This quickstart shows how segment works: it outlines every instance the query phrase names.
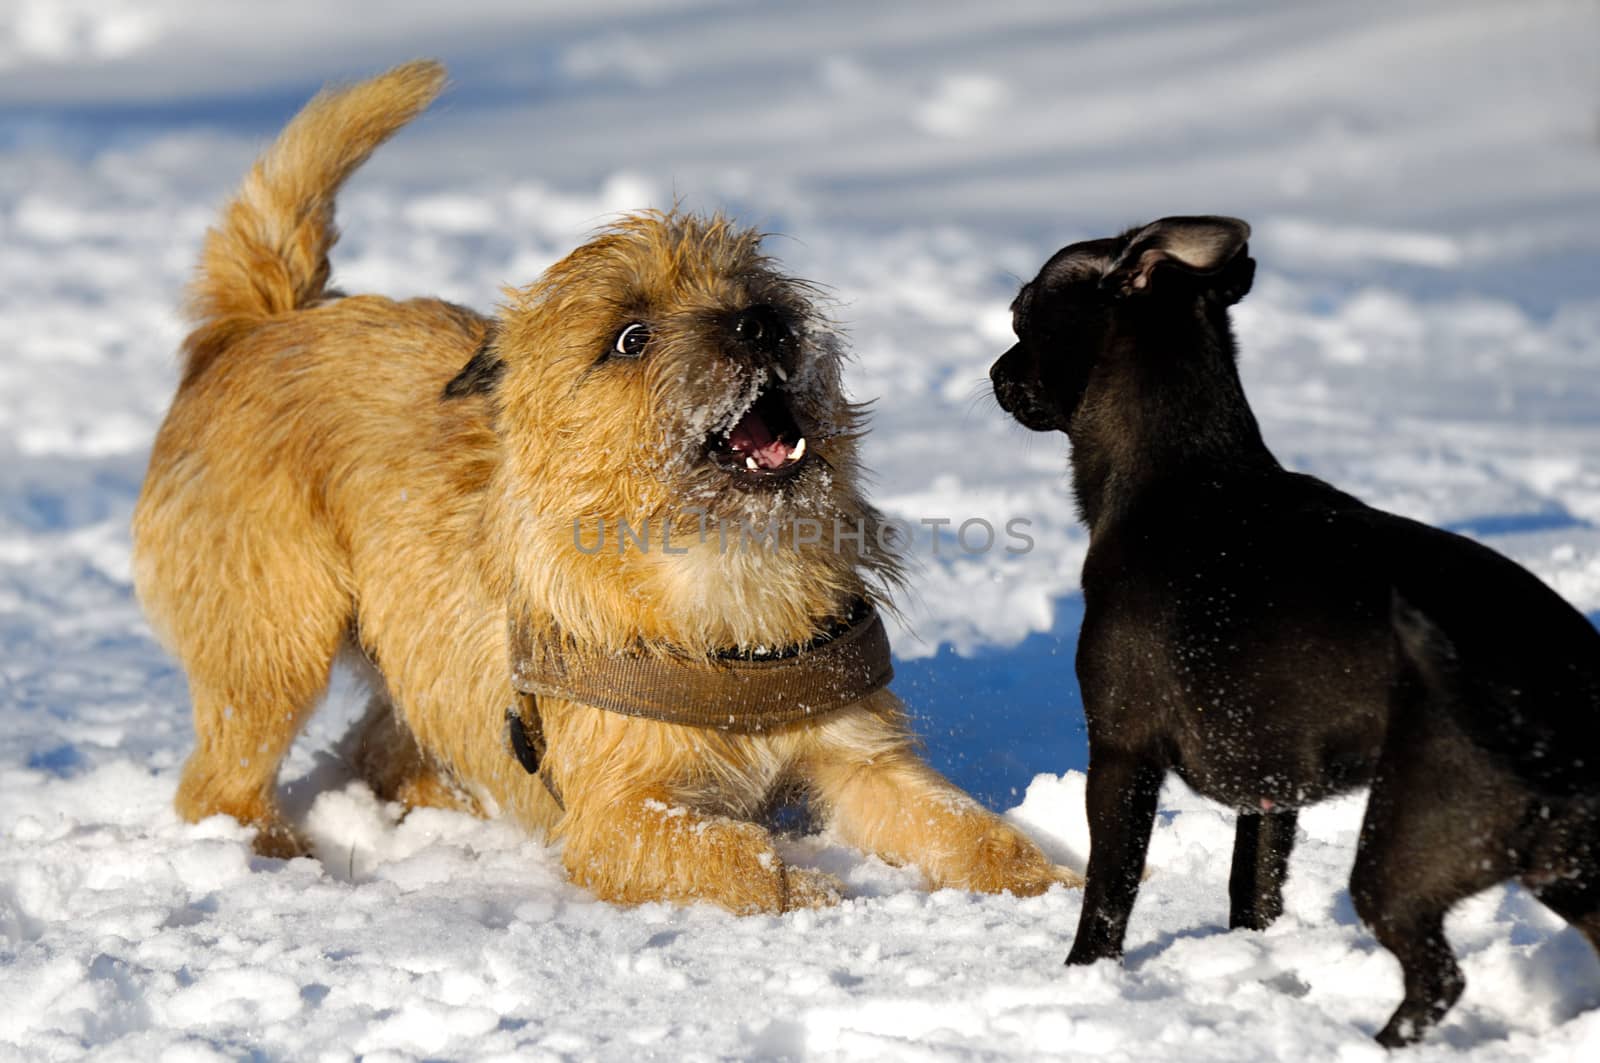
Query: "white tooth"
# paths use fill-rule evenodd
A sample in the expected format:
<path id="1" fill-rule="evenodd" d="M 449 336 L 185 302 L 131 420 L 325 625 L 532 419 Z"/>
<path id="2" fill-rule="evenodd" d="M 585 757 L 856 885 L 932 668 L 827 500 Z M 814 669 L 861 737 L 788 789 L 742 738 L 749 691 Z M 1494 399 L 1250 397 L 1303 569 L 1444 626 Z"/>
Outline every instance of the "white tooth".
<path id="1" fill-rule="evenodd" d="M 804 455 L 806 448 L 806 439 L 801 437 L 791 453 L 789 461 L 799 461 Z"/>
<path id="2" fill-rule="evenodd" d="M 774 364 L 773 368 L 775 373 L 781 382 L 787 382 L 788 378 L 788 375 L 781 365 Z"/>
<path id="3" fill-rule="evenodd" d="M 746 469 L 755 470 L 758 468 L 756 460 L 752 457 L 747 456 L 745 460 Z"/>

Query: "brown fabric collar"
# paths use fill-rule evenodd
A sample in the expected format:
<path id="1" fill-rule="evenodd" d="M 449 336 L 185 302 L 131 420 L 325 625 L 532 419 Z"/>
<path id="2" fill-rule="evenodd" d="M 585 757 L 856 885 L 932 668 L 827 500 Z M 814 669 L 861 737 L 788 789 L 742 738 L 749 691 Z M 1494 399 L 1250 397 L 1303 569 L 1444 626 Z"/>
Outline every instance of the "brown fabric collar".
<path id="1" fill-rule="evenodd" d="M 559 638 L 536 640 L 528 624 L 513 620 L 510 633 L 512 684 L 521 693 L 572 701 L 617 713 L 665 722 L 742 734 L 759 734 L 827 715 L 859 701 L 886 686 L 893 676 L 888 638 L 879 614 L 869 603 L 857 602 L 848 620 L 791 654 L 771 657 L 725 654 L 714 657 L 655 656 L 637 652 L 616 655 L 586 654 L 561 645 Z"/>

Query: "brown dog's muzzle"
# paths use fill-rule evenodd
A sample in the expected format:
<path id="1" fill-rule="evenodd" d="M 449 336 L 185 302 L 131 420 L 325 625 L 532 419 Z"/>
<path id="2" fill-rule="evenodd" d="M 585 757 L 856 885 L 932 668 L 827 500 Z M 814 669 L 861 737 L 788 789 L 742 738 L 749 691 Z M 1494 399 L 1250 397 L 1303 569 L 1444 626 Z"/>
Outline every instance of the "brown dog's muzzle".
<path id="1" fill-rule="evenodd" d="M 709 439 L 706 453 L 711 462 L 733 475 L 736 483 L 743 486 L 772 485 L 790 479 L 806 467 L 811 456 L 803 427 L 797 420 L 788 390 L 789 379 L 798 367 L 798 341 L 788 315 L 774 306 L 759 304 L 731 313 L 726 324 L 735 349 L 769 377 L 766 385 L 726 435 Z"/>

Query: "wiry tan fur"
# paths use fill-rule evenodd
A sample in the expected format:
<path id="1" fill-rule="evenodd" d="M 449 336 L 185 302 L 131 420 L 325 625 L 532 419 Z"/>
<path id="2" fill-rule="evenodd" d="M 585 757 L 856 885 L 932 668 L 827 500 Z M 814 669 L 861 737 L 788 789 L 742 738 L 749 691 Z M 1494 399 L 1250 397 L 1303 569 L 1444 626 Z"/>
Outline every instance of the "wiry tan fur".
<path id="1" fill-rule="evenodd" d="M 1051 865 L 1033 844 L 920 761 L 897 699 L 884 691 L 820 722 L 765 736 L 729 735 L 616 715 L 576 704 L 542 700 L 550 771 L 566 810 L 507 752 L 508 618 L 518 616 L 588 647 L 712 650 L 803 644 L 857 595 L 876 597 L 896 573 L 874 543 L 879 517 L 856 493 L 857 412 L 840 393 L 837 346 L 800 285 L 761 256 L 758 237 L 721 219 L 650 213 L 627 218 L 569 255 L 490 318 L 438 300 L 340 296 L 327 289 L 335 191 L 375 147 L 424 108 L 444 84 L 440 66 L 422 61 L 314 99 L 268 150 L 208 236 L 189 304 L 193 321 L 179 393 L 158 436 L 134 523 L 136 583 L 151 619 L 186 667 L 198 741 L 181 777 L 176 808 L 191 821 L 222 812 L 257 827 L 260 852 L 287 857 L 303 847 L 273 798 L 279 762 L 325 688 L 335 656 L 351 650 L 372 665 L 378 692 L 352 743 L 367 779 L 386 798 L 508 815 L 558 841 L 573 879 L 615 902 L 710 900 L 737 912 L 773 912 L 837 900 L 840 883 L 823 873 L 785 866 L 757 819 L 777 794 L 801 789 L 846 841 L 923 870 L 930 886 L 1033 894 L 1078 876 Z M 761 382 L 761 368 L 729 354 L 716 315 L 759 303 L 779 307 L 803 324 L 792 395 L 818 429 L 816 461 L 781 491 L 743 492 L 701 458 L 698 443 Z M 686 553 L 575 549 L 572 528 L 670 522 L 681 543 L 705 514 L 725 520 L 811 517 L 864 522 L 869 534 L 856 550 L 792 544 L 723 553 L 713 540 Z M 441 393 L 485 341 L 504 369 L 494 386 L 451 399 Z M 620 327 L 644 319 L 654 327 L 647 356 L 635 362 L 602 361 Z"/>

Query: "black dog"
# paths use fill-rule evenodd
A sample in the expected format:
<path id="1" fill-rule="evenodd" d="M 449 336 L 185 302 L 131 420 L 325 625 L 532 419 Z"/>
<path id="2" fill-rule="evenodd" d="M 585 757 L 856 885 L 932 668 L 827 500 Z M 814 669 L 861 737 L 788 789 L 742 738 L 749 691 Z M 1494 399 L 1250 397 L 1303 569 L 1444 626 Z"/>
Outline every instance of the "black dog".
<path id="1" fill-rule="evenodd" d="M 1247 225 L 1233 218 L 1167 218 L 1116 238 L 1080 242 L 1057 253 L 1012 304 L 1017 343 L 990 373 L 1000 405 L 1031 430 L 1063 430 L 1071 441 L 1075 494 L 1092 539 L 1081 579 L 1087 607 L 1077 654 L 1091 753 L 1087 799 L 1092 848 L 1082 915 L 1068 964 L 1119 956 L 1141 876 L 1160 786 L 1167 770 L 1239 813 L 1230 881 L 1231 927 L 1263 928 L 1276 918 L 1299 807 L 1370 782 L 1372 789 L 1350 887 L 1356 910 L 1403 966 L 1407 996 L 1377 1038 L 1390 1047 L 1418 1039 L 1459 997 L 1465 981 L 1441 930 L 1453 904 L 1506 878 L 1517 878 L 1600 949 L 1600 636 L 1581 615 L 1517 564 L 1468 539 L 1376 510 L 1314 478 L 1284 470 L 1268 450 L 1242 390 L 1227 311 L 1252 285 Z"/>

